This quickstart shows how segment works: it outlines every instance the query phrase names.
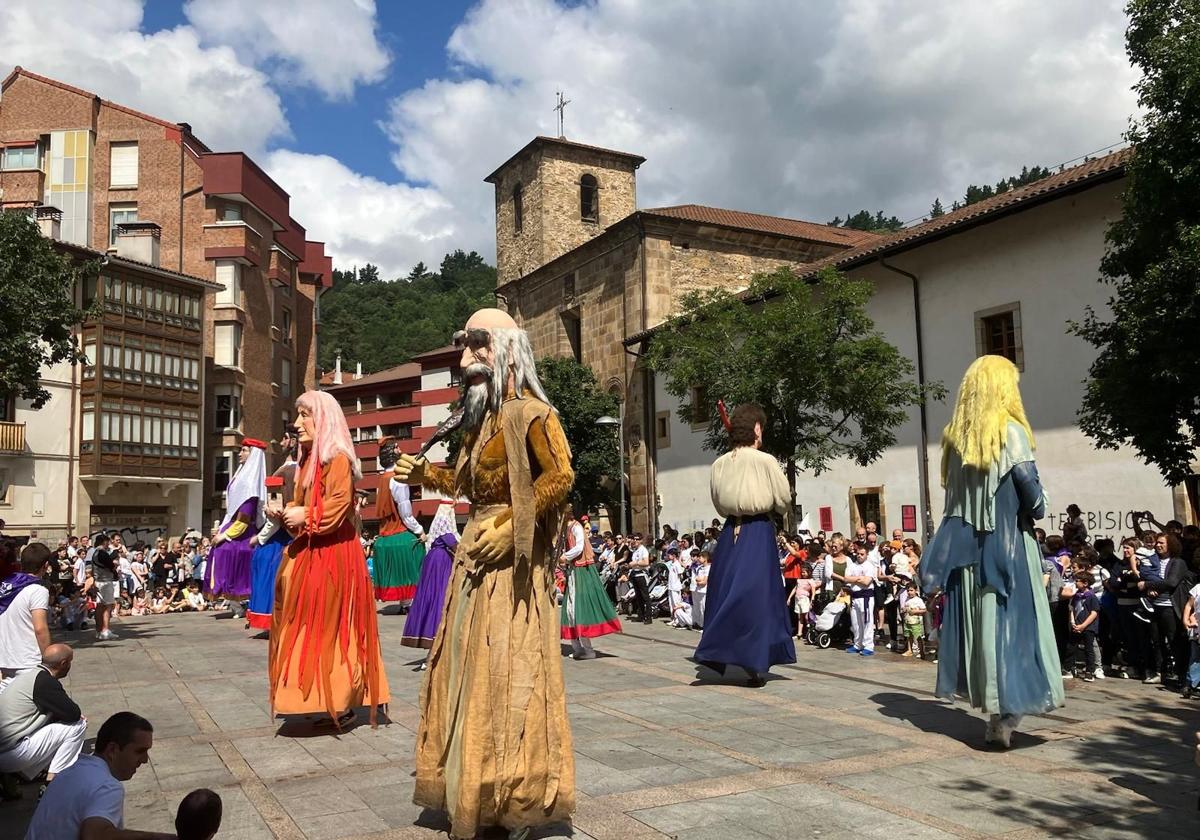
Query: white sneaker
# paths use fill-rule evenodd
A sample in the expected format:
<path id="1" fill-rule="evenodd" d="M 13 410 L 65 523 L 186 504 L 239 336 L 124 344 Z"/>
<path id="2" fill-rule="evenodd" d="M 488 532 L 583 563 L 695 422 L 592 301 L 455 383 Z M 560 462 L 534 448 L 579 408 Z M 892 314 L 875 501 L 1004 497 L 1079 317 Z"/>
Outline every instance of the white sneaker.
<path id="1" fill-rule="evenodd" d="M 1072 673 L 1064 671 L 1062 674 L 1062 680 L 1069 680 L 1074 678 L 1074 675 Z"/>
<path id="2" fill-rule="evenodd" d="M 1022 718 L 1018 715 L 1002 715 L 999 722 L 997 732 L 999 744 L 1005 749 L 1011 748 L 1011 740 Z"/>
<path id="3" fill-rule="evenodd" d="M 1094 675 L 1096 679 L 1105 679 L 1106 677 L 1103 667 L 1099 667 L 1094 670 Z"/>
<path id="4" fill-rule="evenodd" d="M 102 640 L 107 641 L 116 640 L 120 638 L 117 634 L 114 633 L 110 630 L 106 630 L 101 636 Z"/>

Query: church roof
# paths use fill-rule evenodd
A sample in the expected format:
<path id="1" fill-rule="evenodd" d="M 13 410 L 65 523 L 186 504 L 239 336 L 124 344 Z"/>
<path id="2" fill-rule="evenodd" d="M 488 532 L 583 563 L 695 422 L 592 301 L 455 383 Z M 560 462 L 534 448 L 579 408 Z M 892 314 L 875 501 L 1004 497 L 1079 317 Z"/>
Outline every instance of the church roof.
<path id="1" fill-rule="evenodd" d="M 730 228 L 801 239 L 852 248 L 879 240 L 880 236 L 874 233 L 805 221 L 691 204 L 648 209 L 639 212 L 645 216 L 677 219 Z"/>
<path id="2" fill-rule="evenodd" d="M 557 146 L 607 155 L 625 159 L 631 162 L 634 168 L 645 162 L 645 158 L 631 153 L 570 141 L 560 137 L 537 136 L 529 143 L 514 154 L 483 180 L 495 184 L 499 173 L 514 161 L 535 149 L 545 146 Z"/>
<path id="3" fill-rule="evenodd" d="M 893 233 L 875 237 L 851 249 L 839 252 L 816 262 L 803 266 L 802 278 L 812 280 L 827 266 L 843 270 L 863 265 L 937 240 L 1071 194 L 1123 177 L 1133 152 L 1132 148 L 1124 148 L 1061 171 L 1040 180 L 958 209 L 941 216 Z M 664 321 L 623 340 L 624 345 L 630 346 L 648 338 L 663 326 Z M 744 300 L 751 300 L 750 292 L 746 291 L 739 296 Z"/>

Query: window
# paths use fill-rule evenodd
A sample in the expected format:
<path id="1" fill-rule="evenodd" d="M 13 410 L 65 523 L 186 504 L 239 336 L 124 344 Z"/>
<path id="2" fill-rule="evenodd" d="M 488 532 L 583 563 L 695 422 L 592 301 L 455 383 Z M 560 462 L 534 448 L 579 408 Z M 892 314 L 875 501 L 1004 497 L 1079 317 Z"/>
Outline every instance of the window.
<path id="1" fill-rule="evenodd" d="M 712 407 L 709 403 L 707 388 L 703 386 L 694 386 L 691 392 L 690 417 L 693 430 L 701 430 L 707 427 L 711 417 Z"/>
<path id="2" fill-rule="evenodd" d="M 234 203 L 225 203 L 221 205 L 218 215 L 219 222 L 239 222 L 243 219 L 241 206 Z"/>
<path id="3" fill-rule="evenodd" d="M 588 173 L 580 178 L 580 204 L 581 220 L 588 222 L 598 222 L 599 216 L 599 201 L 598 184 L 596 178 Z"/>
<path id="4" fill-rule="evenodd" d="M 15 400 L 13 395 L 0 392 L 0 422 L 13 422 L 15 418 Z"/>
<path id="5" fill-rule="evenodd" d="M 286 308 L 281 310 L 281 339 L 283 343 L 291 345 L 292 340 L 292 312 Z"/>
<path id="6" fill-rule="evenodd" d="M 117 229 L 118 225 L 130 223 L 138 221 L 137 210 L 137 204 L 132 202 L 119 202 L 109 204 L 109 231 L 110 246 L 115 246 L 118 234 Z"/>
<path id="7" fill-rule="evenodd" d="M 459 368 L 451 368 L 449 375 L 450 375 L 449 386 L 452 387 L 460 387 L 462 384 L 462 370 Z"/>
<path id="8" fill-rule="evenodd" d="M 9 506 L 13 505 L 13 495 L 12 491 L 13 487 L 9 469 L 0 469 L 0 505 Z"/>
<path id="9" fill-rule="evenodd" d="M 576 362 L 582 363 L 582 338 L 581 321 L 578 310 L 563 312 L 561 316 L 564 327 L 567 344 L 567 349 Z"/>
<path id="10" fill-rule="evenodd" d="M 670 412 L 666 411 L 656 412 L 655 421 L 655 441 L 657 449 L 664 449 L 670 447 Z"/>
<path id="11" fill-rule="evenodd" d="M 215 272 L 215 282 L 224 286 L 222 290 L 216 292 L 215 301 L 216 306 L 241 306 L 240 281 L 240 264 L 235 261 L 225 260 L 216 261 Z"/>
<path id="12" fill-rule="evenodd" d="M 214 364 L 225 367 L 241 367 L 242 335 L 242 329 L 240 324 L 232 323 L 224 323 L 215 325 L 214 336 L 215 340 L 214 359 Z"/>
<path id="13" fill-rule="evenodd" d="M 521 233 L 523 228 L 523 187 L 519 182 L 513 189 L 512 195 L 514 224 L 514 233 L 517 234 Z"/>
<path id="14" fill-rule="evenodd" d="M 291 360 L 284 358 L 281 362 L 280 391 L 280 395 L 285 398 L 290 398 L 292 393 L 291 382 Z"/>
<path id="15" fill-rule="evenodd" d="M 232 450 L 224 450 L 216 454 L 214 466 L 214 493 L 224 493 L 231 479 L 234 469 L 233 464 L 237 453 Z"/>
<path id="16" fill-rule="evenodd" d="M 988 355 L 1000 355 L 1012 361 L 1019 369 L 1023 370 L 1024 362 L 1022 343 L 1021 317 L 1019 303 L 1014 303 L 975 312 L 975 316 L 977 356 Z"/>
<path id="17" fill-rule="evenodd" d="M 87 381 L 95 378 L 95 369 L 98 361 L 97 348 L 97 340 L 93 337 L 89 337 L 84 343 L 82 349 L 85 357 L 82 370 L 82 378 Z"/>
<path id="18" fill-rule="evenodd" d="M 241 426 L 241 387 L 236 385 L 219 385 L 214 388 L 215 407 L 214 420 L 214 429 L 218 431 L 229 430 L 238 430 Z"/>
<path id="19" fill-rule="evenodd" d="M 23 146 L 9 146 L 4 149 L 3 164 L 4 170 L 25 169 L 37 169 L 39 164 L 39 149 L 35 143 Z"/>
<path id="20" fill-rule="evenodd" d="M 110 187 L 136 187 L 138 183 L 138 146 L 137 142 L 110 143 Z"/>

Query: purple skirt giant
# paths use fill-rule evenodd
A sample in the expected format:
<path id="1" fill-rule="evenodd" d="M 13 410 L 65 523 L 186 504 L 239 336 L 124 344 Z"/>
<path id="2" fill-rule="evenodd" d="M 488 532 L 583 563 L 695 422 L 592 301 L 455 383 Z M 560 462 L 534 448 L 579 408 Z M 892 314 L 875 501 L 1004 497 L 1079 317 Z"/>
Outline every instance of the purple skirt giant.
<path id="1" fill-rule="evenodd" d="M 427 649 L 431 648 L 443 616 L 446 588 L 451 574 L 454 555 L 458 542 L 453 534 L 445 534 L 436 538 L 425 557 L 414 598 L 406 618 L 401 644 L 407 646 Z"/>
<path id="2" fill-rule="evenodd" d="M 205 590 L 211 598 L 244 598 L 250 595 L 252 587 L 252 558 L 254 550 L 250 543 L 250 538 L 255 532 L 248 529 L 242 537 L 222 543 L 210 552 L 205 573 Z"/>

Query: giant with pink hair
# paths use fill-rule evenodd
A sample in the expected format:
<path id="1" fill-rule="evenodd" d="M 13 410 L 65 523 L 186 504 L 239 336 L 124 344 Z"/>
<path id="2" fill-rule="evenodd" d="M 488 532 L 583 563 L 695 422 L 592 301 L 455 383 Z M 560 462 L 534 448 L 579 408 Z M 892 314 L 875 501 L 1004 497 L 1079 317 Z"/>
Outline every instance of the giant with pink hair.
<path id="1" fill-rule="evenodd" d="M 307 488 L 313 485 L 317 463 L 328 465 L 339 452 L 350 459 L 354 481 L 361 479 L 362 475 L 348 426 L 342 408 L 331 394 L 323 391 L 308 390 L 297 399 L 296 406 L 307 410 L 313 419 L 313 439 L 307 451 L 303 451 L 299 465 L 302 486 Z M 315 452 L 317 459 L 311 457 Z"/>

